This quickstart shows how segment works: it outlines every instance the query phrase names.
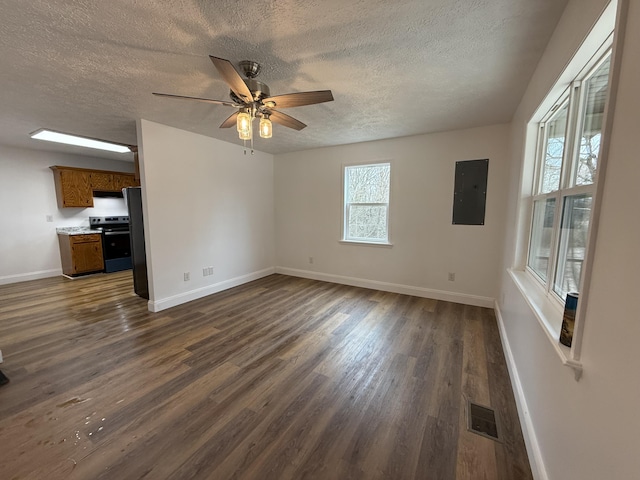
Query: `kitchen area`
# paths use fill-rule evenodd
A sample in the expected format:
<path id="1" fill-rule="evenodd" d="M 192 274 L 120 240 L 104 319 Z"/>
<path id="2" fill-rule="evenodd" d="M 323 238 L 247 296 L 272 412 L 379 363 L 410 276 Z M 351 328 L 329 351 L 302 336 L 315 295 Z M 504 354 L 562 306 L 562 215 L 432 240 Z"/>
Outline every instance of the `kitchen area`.
<path id="1" fill-rule="evenodd" d="M 134 285 L 135 293 L 144 298 L 149 298 L 145 254 L 141 191 L 139 181 L 134 173 L 61 166 L 50 166 L 53 173 L 57 203 L 59 210 L 77 208 L 104 215 L 89 215 L 81 219 L 80 225 L 58 226 L 56 230 L 59 245 L 62 274 L 71 279 L 90 274 L 111 273 L 126 270 L 133 270 Z M 77 223 L 79 219 L 75 217 L 73 223 Z"/>

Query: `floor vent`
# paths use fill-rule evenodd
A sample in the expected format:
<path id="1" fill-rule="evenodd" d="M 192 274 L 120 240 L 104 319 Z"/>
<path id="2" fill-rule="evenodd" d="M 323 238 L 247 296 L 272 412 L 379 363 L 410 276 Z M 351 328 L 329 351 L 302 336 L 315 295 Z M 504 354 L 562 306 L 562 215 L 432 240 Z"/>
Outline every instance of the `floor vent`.
<path id="1" fill-rule="evenodd" d="M 501 435 L 499 419 L 493 409 L 476 404 L 468 400 L 467 409 L 467 424 L 468 430 L 477 434 L 493 440 L 501 442 Z"/>

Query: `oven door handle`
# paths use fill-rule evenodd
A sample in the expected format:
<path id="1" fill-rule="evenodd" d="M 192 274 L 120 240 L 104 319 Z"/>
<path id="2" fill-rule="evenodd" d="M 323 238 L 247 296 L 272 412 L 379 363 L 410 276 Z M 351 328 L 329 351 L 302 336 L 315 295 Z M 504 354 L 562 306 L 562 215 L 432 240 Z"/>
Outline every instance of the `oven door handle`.
<path id="1" fill-rule="evenodd" d="M 131 233 L 128 231 L 116 231 L 114 232 L 103 232 L 105 236 L 116 235 L 128 235 Z"/>

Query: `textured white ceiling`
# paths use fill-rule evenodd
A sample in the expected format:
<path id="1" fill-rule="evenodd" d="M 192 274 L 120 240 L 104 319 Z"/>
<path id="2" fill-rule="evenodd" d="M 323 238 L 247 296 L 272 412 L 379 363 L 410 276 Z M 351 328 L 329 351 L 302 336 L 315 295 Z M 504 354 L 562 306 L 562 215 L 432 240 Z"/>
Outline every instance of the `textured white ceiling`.
<path id="1" fill-rule="evenodd" d="M 0 143 L 22 147 L 52 149 L 51 145 L 29 139 L 28 134 L 41 127 L 130 144 L 136 143 L 135 119 L 143 118 L 239 144 L 235 129 L 218 129 L 219 124 L 234 111 L 228 107 L 155 97 L 151 91 L 228 100 L 228 89 L 207 56 L 211 54 L 237 62 L 246 59 L 258 61 L 264 66 L 258 79 L 270 85 L 272 95 L 311 90 L 332 89 L 335 102 L 285 110 L 309 126 L 300 133 L 275 124 L 273 139 L 256 139 L 255 149 L 272 153 L 509 122 L 567 0 L 217 0 L 106 0 L 0 0 Z M 64 147 L 65 152 L 83 152 L 75 147 Z"/>

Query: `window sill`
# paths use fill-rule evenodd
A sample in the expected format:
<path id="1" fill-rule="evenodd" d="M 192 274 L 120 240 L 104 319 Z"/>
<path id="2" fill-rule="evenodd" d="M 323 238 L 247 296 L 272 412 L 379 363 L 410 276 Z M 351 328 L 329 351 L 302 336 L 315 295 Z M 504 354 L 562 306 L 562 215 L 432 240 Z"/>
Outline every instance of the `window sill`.
<path id="1" fill-rule="evenodd" d="M 341 244 L 350 245 L 362 245 L 366 246 L 383 247 L 389 248 L 393 246 L 393 244 L 392 243 L 384 242 L 371 242 L 361 241 L 343 240 L 339 240 L 340 245 Z"/>
<path id="2" fill-rule="evenodd" d="M 520 270 L 508 269 L 509 273 L 518 288 L 537 319 L 558 356 L 564 365 L 573 369 L 576 382 L 580 379 L 583 369 L 582 363 L 573 359 L 571 353 L 571 349 L 560 343 L 558 339 L 560 335 L 561 321 L 563 314 L 563 309 L 559 303 L 548 297 L 544 289 L 533 279 L 529 273 Z"/>

